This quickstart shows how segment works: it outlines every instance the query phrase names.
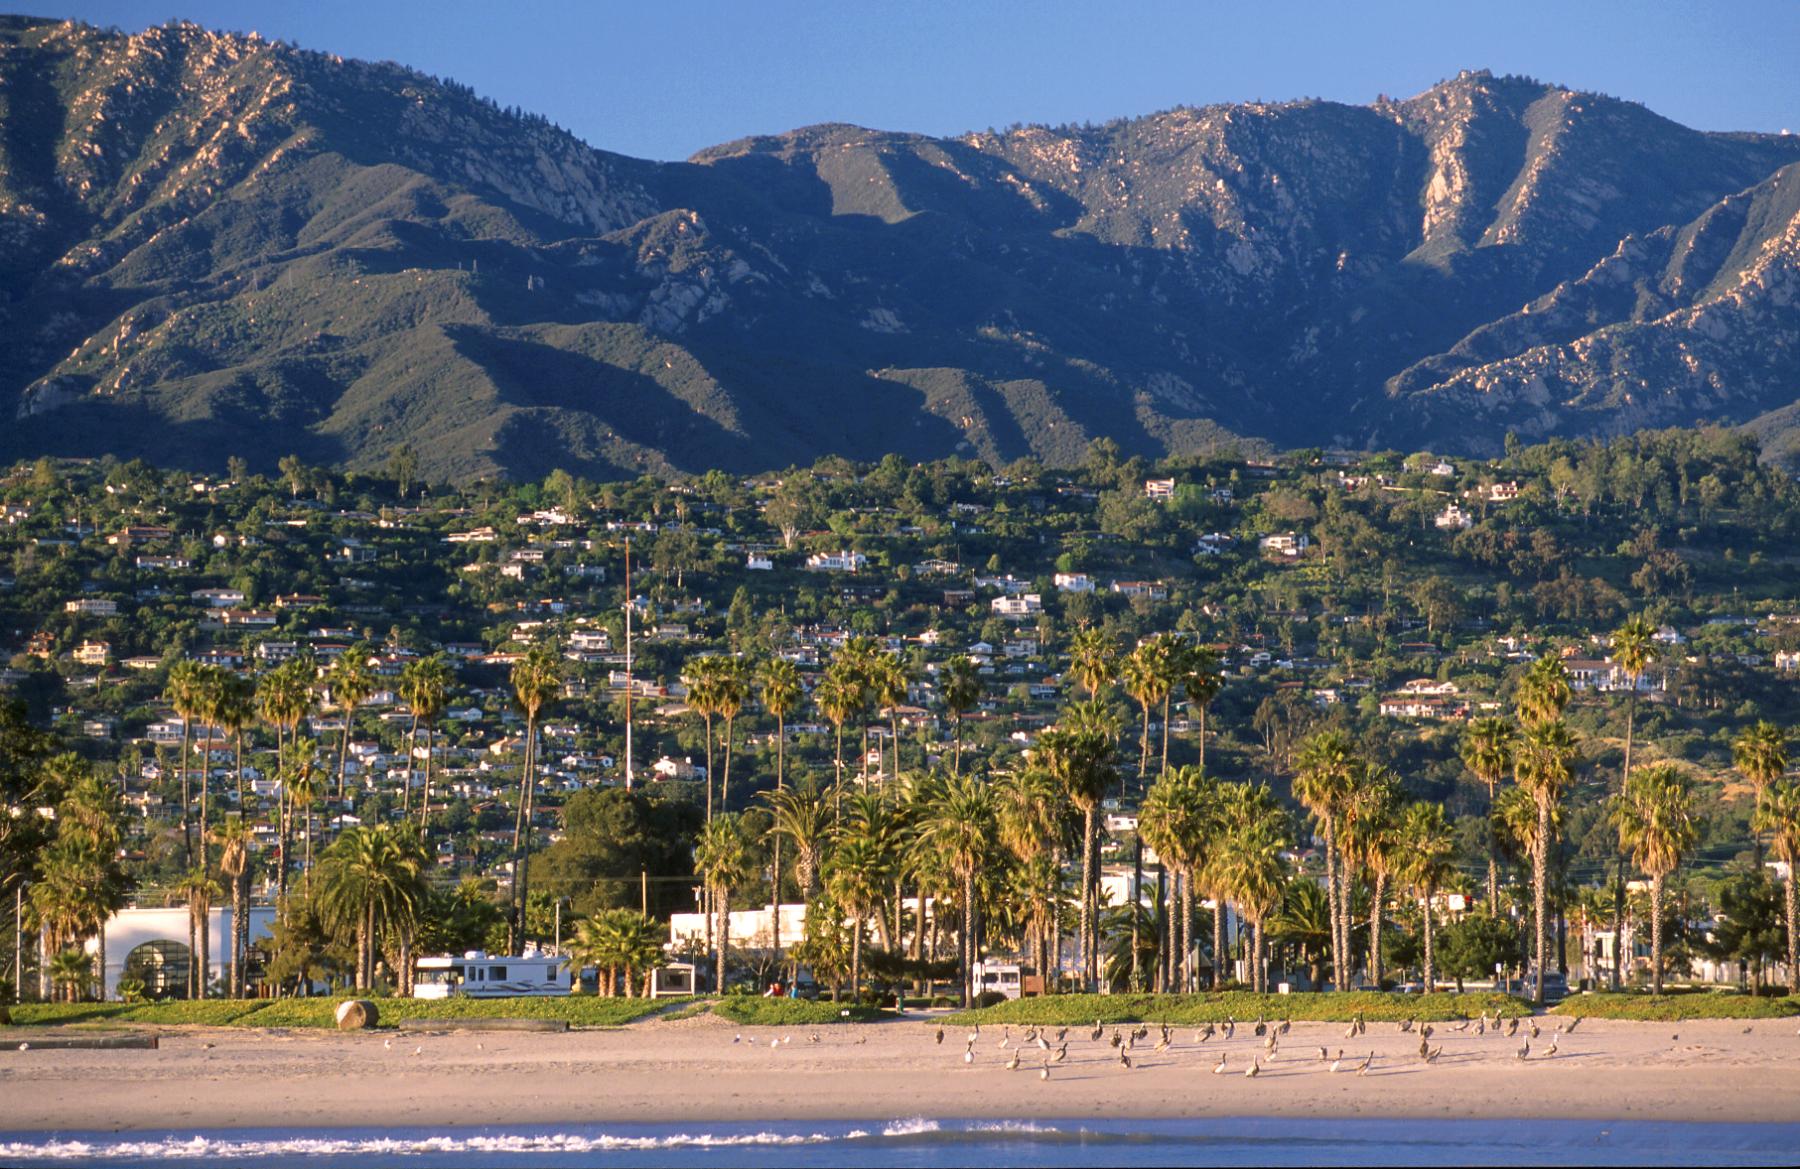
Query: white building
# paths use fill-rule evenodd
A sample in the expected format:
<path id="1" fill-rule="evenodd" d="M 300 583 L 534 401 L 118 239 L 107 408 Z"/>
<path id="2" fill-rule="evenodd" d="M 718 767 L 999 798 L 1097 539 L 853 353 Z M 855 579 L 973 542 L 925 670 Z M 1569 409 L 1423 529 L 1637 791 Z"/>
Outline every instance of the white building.
<path id="1" fill-rule="evenodd" d="M 825 571 L 857 573 L 865 569 L 869 561 L 864 554 L 845 550 L 834 553 L 820 553 L 807 557 L 806 568 L 810 571 Z"/>
<path id="2" fill-rule="evenodd" d="M 144 982 L 146 996 L 153 998 L 186 998 L 190 957 L 188 944 L 190 911 L 184 906 L 146 908 L 127 908 L 116 912 L 103 926 L 100 934 L 86 943 L 89 954 L 98 954 L 101 936 L 105 941 L 104 998 L 116 999 L 120 980 L 128 975 Z M 209 912 L 208 983 L 220 983 L 229 977 L 232 928 L 232 914 L 228 903 Z M 249 944 L 253 950 L 270 937 L 276 911 L 273 906 L 249 907 Z"/>
<path id="3" fill-rule="evenodd" d="M 1259 548 L 1262 552 L 1296 558 L 1310 546 L 1309 537 L 1304 534 L 1286 532 L 1264 536 L 1259 541 Z"/>
<path id="4" fill-rule="evenodd" d="M 1438 529 L 1448 531 L 1468 530 L 1473 524 L 1473 518 L 1459 505 L 1449 504 L 1435 516 L 1434 523 Z"/>
<path id="5" fill-rule="evenodd" d="M 991 601 L 991 611 L 997 616 L 1012 620 L 1018 620 L 1039 614 L 1042 610 L 1041 595 L 1033 593 L 1014 596 L 1003 596 L 995 598 Z"/>
<path id="6" fill-rule="evenodd" d="M 1056 573 L 1053 579 L 1054 584 L 1059 592 L 1068 593 L 1091 593 L 1095 591 L 1095 583 L 1088 575 L 1081 573 Z"/>

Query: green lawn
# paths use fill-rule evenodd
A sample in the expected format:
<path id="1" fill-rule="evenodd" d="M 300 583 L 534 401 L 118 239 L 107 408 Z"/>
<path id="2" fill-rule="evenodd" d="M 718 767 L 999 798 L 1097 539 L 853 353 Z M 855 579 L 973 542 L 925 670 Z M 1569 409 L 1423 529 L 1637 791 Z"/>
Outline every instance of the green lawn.
<path id="1" fill-rule="evenodd" d="M 733 995 L 717 1000 L 711 1005 L 712 1013 L 741 1025 L 768 1026 L 802 1026 L 849 1022 L 867 1022 L 880 1017 L 882 1012 L 872 1007 L 823 1000 L 815 1001 L 781 998 L 766 998 Z"/>
<path id="2" fill-rule="evenodd" d="M 307 999 L 189 1001 L 137 1004 L 24 1004 L 11 1008 L 15 1024 L 48 1025 L 83 1023 L 112 1023 L 265 1027 L 333 1027 L 339 996 Z M 683 999 L 603 998 L 581 995 L 553 998 L 481 999 L 460 998 L 444 1000 L 374 999 L 383 1026 L 408 1019 L 519 1018 L 565 1020 L 572 1026 L 618 1026 L 688 1001 Z"/>
<path id="3" fill-rule="evenodd" d="M 1552 1010 L 1554 1014 L 1571 1017 L 1667 1022 L 1695 1019 L 1764 1019 L 1800 1015 L 1800 997 L 1756 997 L 1728 991 L 1683 991 L 1656 996 L 1645 993 L 1596 993 L 1571 996 Z"/>
<path id="4" fill-rule="evenodd" d="M 1254 1019 L 1347 1022 L 1360 1013 L 1367 1021 L 1438 1020 L 1472 1018 L 1481 1013 L 1528 1014 L 1532 1008 L 1526 1001 L 1495 993 L 1398 995 L 1370 992 L 1258 995 L 1244 991 L 1185 995 L 1057 995 L 1015 1000 L 991 1007 L 960 1012 L 951 1017 L 955 1022 L 1072 1026 L 1101 1023 L 1162 1022 L 1181 1025 Z"/>

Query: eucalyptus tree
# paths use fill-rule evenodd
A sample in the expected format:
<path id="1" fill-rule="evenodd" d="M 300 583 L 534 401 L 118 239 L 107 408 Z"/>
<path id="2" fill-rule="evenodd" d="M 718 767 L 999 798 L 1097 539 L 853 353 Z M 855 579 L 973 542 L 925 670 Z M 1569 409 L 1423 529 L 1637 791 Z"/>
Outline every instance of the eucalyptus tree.
<path id="1" fill-rule="evenodd" d="M 957 656 L 946 665 L 940 689 L 940 695 L 946 710 L 950 712 L 954 721 L 954 753 L 953 774 L 959 775 L 963 744 L 965 715 L 976 707 L 981 697 L 983 689 L 976 664 L 968 656 Z"/>
<path id="2" fill-rule="evenodd" d="M 1422 937 L 1422 986 L 1426 993 L 1434 992 L 1436 983 L 1435 938 L 1435 902 L 1437 894 L 1455 875 L 1455 850 L 1454 837 L 1442 804 L 1416 801 L 1405 809 L 1399 828 L 1399 863 L 1397 875 L 1419 899 L 1421 907 Z"/>
<path id="3" fill-rule="evenodd" d="M 1459 752 L 1464 765 L 1487 788 L 1489 809 L 1494 808 L 1499 786 L 1513 768 L 1514 727 L 1507 720 L 1497 717 L 1484 717 L 1471 723 L 1460 740 Z M 1487 861 L 1487 903 L 1489 913 L 1497 912 L 1498 896 L 1498 865 L 1491 833 Z"/>
<path id="4" fill-rule="evenodd" d="M 341 714 L 343 725 L 340 737 L 337 769 L 336 798 L 341 801 L 344 797 L 346 782 L 348 744 L 352 734 L 356 711 L 376 690 L 376 678 L 370 663 L 372 649 L 366 642 L 359 642 L 337 657 L 327 671 L 326 683 L 331 697 Z M 410 792 L 411 752 L 408 756 L 409 780 L 406 792 Z M 417 715 L 414 711 L 413 728 L 416 734 Z"/>
<path id="5" fill-rule="evenodd" d="M 1756 810 L 1754 824 L 1757 831 L 1768 833 L 1772 853 L 1787 866 L 1784 888 L 1784 913 L 1790 995 L 1800 995 L 1800 890 L 1796 887 L 1800 874 L 1800 781 L 1783 779 L 1775 782 L 1766 788 Z"/>
<path id="6" fill-rule="evenodd" d="M 544 708 L 560 694 L 562 683 L 562 663 L 551 643 L 539 641 L 512 665 L 509 678 L 515 704 L 526 719 L 519 798 L 512 849 L 514 876 L 514 909 L 509 932 L 515 945 L 522 940 L 525 928 L 525 908 L 528 903 L 530 836 L 536 788 L 537 740 L 538 720 Z"/>
<path id="7" fill-rule="evenodd" d="M 1574 739 L 1560 718 L 1529 722 L 1520 736 L 1515 757 L 1515 778 L 1519 788 L 1531 797 L 1537 821 L 1531 855 L 1534 916 L 1534 959 L 1536 967 L 1533 994 L 1534 1003 L 1542 1005 L 1547 947 L 1548 859 L 1553 840 L 1552 819 L 1559 807 L 1564 792 L 1573 779 Z"/>
<path id="8" fill-rule="evenodd" d="M 1695 799 L 1686 776 L 1672 764 L 1660 764 L 1631 774 L 1614 802 L 1611 819 L 1617 829 L 1621 848 L 1629 852 L 1635 865 L 1650 879 L 1652 993 L 1661 995 L 1663 983 L 1663 897 L 1665 880 L 1693 848 L 1697 835 Z"/>
<path id="9" fill-rule="evenodd" d="M 1611 636 L 1612 659 L 1618 672 L 1623 675 L 1627 685 L 1626 733 L 1619 791 L 1623 792 L 1629 783 L 1632 769 L 1635 721 L 1640 682 L 1656 655 L 1655 629 L 1644 615 L 1638 614 L 1626 620 Z M 1615 954 L 1621 953 L 1624 937 L 1625 885 L 1625 853 L 1622 847 L 1617 855 L 1614 889 L 1613 924 Z M 1615 962 L 1613 970 L 1613 989 L 1618 990 L 1619 963 Z"/>
<path id="10" fill-rule="evenodd" d="M 1340 990 L 1348 989 L 1350 976 L 1347 913 L 1349 875 L 1339 851 L 1338 830 L 1353 787 L 1358 762 L 1356 750 L 1348 735 L 1340 730 L 1321 731 L 1307 740 L 1299 753 L 1292 795 L 1313 817 L 1324 845 L 1328 900 L 1332 908 L 1332 965 L 1334 986 Z"/>

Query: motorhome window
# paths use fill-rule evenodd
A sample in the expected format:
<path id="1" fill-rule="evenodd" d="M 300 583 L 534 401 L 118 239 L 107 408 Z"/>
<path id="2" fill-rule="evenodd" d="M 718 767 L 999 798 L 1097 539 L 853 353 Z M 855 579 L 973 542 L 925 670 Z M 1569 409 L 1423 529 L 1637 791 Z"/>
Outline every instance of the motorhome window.
<path id="1" fill-rule="evenodd" d="M 496 981 L 506 980 L 507 975 L 507 967 L 497 965 L 489 968 L 490 979 Z"/>
<path id="2" fill-rule="evenodd" d="M 546 979 L 553 982 L 557 979 L 560 967 L 557 965 L 553 964 L 546 967 L 545 975 Z"/>

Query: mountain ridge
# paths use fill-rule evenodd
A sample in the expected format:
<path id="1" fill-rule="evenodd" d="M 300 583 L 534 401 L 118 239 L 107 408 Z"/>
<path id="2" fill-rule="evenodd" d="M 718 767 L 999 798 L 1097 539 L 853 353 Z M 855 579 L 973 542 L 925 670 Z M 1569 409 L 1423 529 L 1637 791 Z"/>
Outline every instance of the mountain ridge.
<path id="1" fill-rule="evenodd" d="M 942 138 L 829 123 L 723 143 L 675 164 L 629 159 L 426 75 L 176 23 L 129 36 L 66 23 L 0 17 L 0 385 L 17 417 L 0 455 L 108 453 L 211 466 L 235 452 L 262 466 L 291 451 L 316 462 L 373 466 L 407 443 L 434 477 L 536 476 L 560 464 L 595 475 L 763 469 L 831 454 L 1072 461 L 1102 435 L 1135 453 L 1183 453 L 1238 439 L 1282 445 L 1413 445 L 1473 454 L 1497 448 L 1503 435 L 1610 435 L 1649 425 L 1758 421 L 1776 447 L 1800 388 L 1792 352 L 1800 332 L 1800 137 L 1691 131 L 1632 102 L 1470 71 L 1413 97 L 1357 107 L 1313 100 L 1186 107 L 1095 126 L 1025 127 Z"/>

